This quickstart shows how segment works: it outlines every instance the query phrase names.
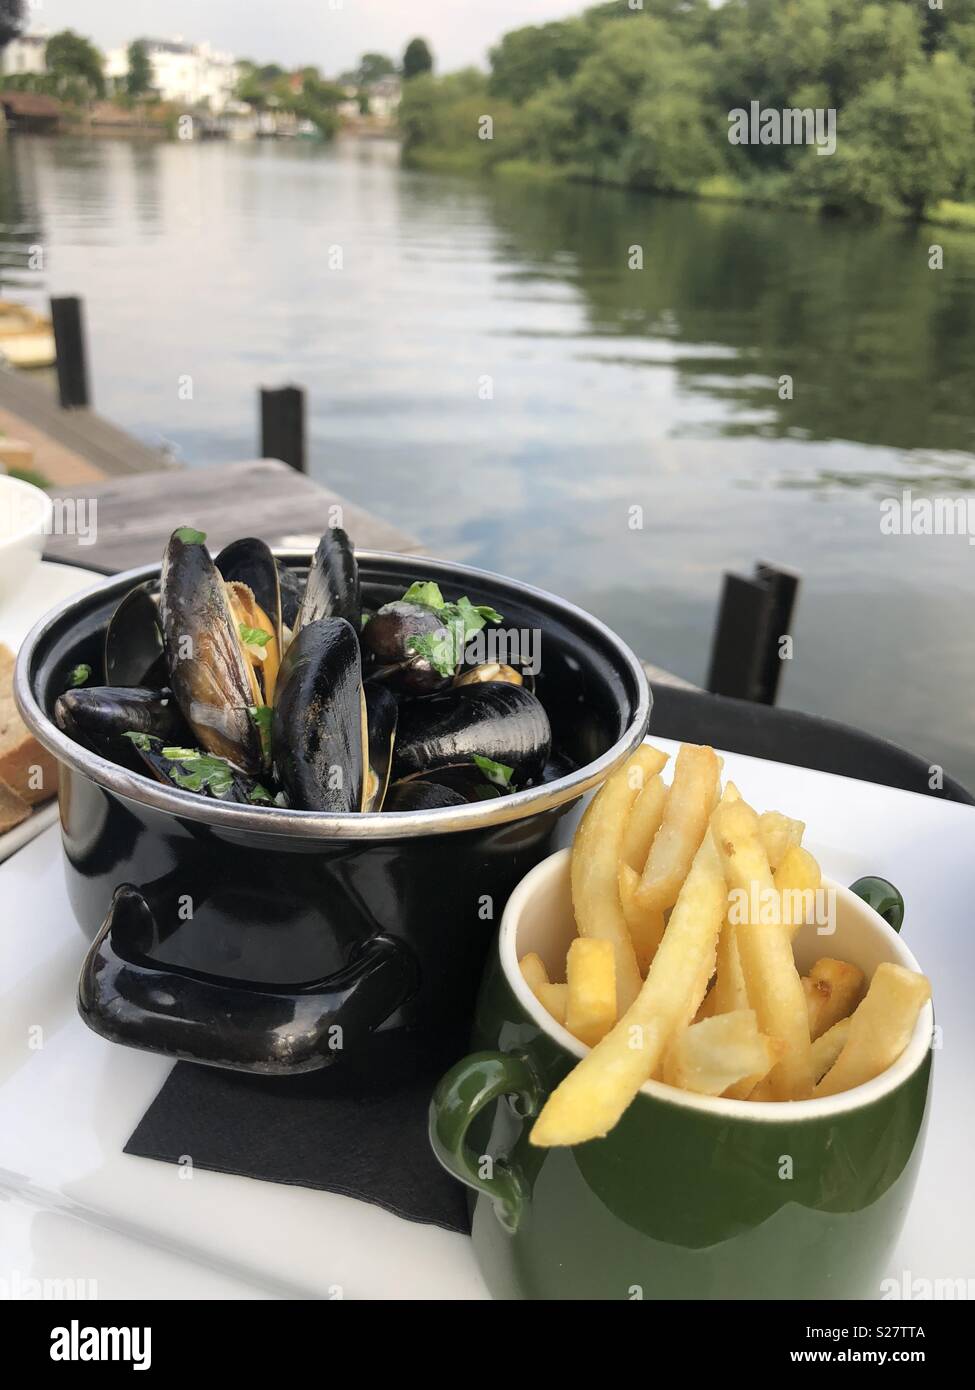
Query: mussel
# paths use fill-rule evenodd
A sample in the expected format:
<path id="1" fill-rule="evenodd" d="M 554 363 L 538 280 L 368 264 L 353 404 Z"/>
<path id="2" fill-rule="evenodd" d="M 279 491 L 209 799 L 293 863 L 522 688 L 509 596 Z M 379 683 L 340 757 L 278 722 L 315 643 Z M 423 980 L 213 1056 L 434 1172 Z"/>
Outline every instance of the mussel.
<path id="1" fill-rule="evenodd" d="M 194 748 L 171 744 L 150 735 L 133 733 L 128 740 L 136 755 L 157 781 L 210 798 L 250 805 L 273 805 L 274 799 L 266 786 L 219 757 Z"/>
<path id="2" fill-rule="evenodd" d="M 321 538 L 310 566 L 305 589 L 295 625 L 297 631 L 313 622 L 327 617 L 342 618 L 351 624 L 356 633 L 360 631 L 362 611 L 358 570 L 353 547 L 345 531 L 338 527 L 329 527 Z"/>
<path id="3" fill-rule="evenodd" d="M 461 763 L 472 763 L 476 755 L 512 769 L 512 782 L 520 787 L 539 779 L 551 748 L 551 730 L 546 712 L 538 699 L 523 687 L 497 682 L 455 687 L 440 694 L 407 703 L 401 708 L 393 762 L 393 780 Z"/>
<path id="4" fill-rule="evenodd" d="M 168 684 L 168 678 L 159 610 L 148 584 L 141 584 L 130 590 L 116 607 L 106 631 L 104 653 L 106 684 L 115 687 L 138 687 L 156 689 Z"/>
<path id="5" fill-rule="evenodd" d="M 398 705 L 395 699 L 384 686 L 375 682 L 367 682 L 364 687 L 367 723 L 368 765 L 368 777 L 363 808 L 367 811 L 377 811 L 382 809 L 390 779 L 393 751 L 398 720 Z"/>
<path id="6" fill-rule="evenodd" d="M 351 812 L 364 809 L 367 788 L 366 769 L 368 765 L 366 712 L 357 633 L 345 619 L 324 618 L 303 625 L 289 647 L 280 671 L 272 724 L 272 746 L 275 769 L 292 807 L 316 811 Z"/>
<path id="7" fill-rule="evenodd" d="M 278 566 L 267 544 L 258 538 L 246 538 L 230 543 L 220 551 L 214 562 L 225 582 L 234 592 L 241 593 L 241 586 L 249 593 L 250 599 L 243 597 L 241 601 L 246 605 L 253 603 L 268 625 L 277 645 L 277 657 L 279 662 L 282 648 L 282 595 Z"/>
<path id="8" fill-rule="evenodd" d="M 383 808 L 384 812 L 402 812 L 438 809 L 466 804 L 466 799 L 456 791 L 446 786 L 424 779 L 417 778 L 398 782 L 390 786 Z"/>
<path id="9" fill-rule="evenodd" d="M 137 771 L 144 771 L 142 762 L 128 735 L 132 733 L 155 736 L 169 744 L 185 743 L 190 736 L 172 692 L 128 687 L 104 686 L 73 689 L 62 694 L 55 703 L 54 718 L 59 728 L 100 755 Z"/>
<path id="10" fill-rule="evenodd" d="M 426 694 L 448 686 L 453 670 L 445 676 L 426 653 L 425 648 L 432 648 L 452 659 L 451 637 L 438 610 L 425 604 L 403 599 L 384 604 L 370 619 L 362 630 L 363 649 L 373 658 L 375 678 L 385 681 L 399 691 L 412 694 Z"/>
<path id="11" fill-rule="evenodd" d="M 454 686 L 462 686 L 493 682 L 500 682 L 520 686 L 524 684 L 524 678 L 521 672 L 506 664 L 494 662 L 485 662 L 461 671 L 453 680 Z"/>
<path id="12" fill-rule="evenodd" d="M 265 680 L 259 678 L 256 670 L 270 660 L 275 677 L 278 658 L 269 619 L 259 613 L 256 601 L 243 584 L 232 596 L 205 547 L 202 534 L 186 527 L 174 531 L 164 557 L 160 589 L 160 614 L 171 683 L 182 712 L 199 742 L 207 751 L 226 759 L 245 772 L 256 774 L 265 762 L 257 711 L 270 703 Z M 257 632 L 259 641 L 247 641 Z"/>

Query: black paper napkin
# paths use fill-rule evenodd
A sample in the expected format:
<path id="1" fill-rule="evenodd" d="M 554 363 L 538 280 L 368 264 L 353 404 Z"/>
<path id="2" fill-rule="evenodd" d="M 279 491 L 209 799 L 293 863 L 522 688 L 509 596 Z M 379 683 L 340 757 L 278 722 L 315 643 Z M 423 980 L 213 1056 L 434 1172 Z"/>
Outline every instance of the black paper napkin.
<path id="1" fill-rule="evenodd" d="M 407 1219 L 466 1234 L 470 1228 L 464 1187 L 441 1168 L 431 1150 L 427 1134 L 428 1106 L 434 1087 L 452 1059 L 433 1060 L 411 1048 L 400 1036 L 379 1034 L 355 1063 L 350 1057 L 319 1073 L 291 1079 L 264 1078 L 186 1063 L 177 1064 L 125 1147 L 127 1154 L 175 1163 L 188 1154 L 195 1167 L 330 1191 L 371 1203 Z"/>

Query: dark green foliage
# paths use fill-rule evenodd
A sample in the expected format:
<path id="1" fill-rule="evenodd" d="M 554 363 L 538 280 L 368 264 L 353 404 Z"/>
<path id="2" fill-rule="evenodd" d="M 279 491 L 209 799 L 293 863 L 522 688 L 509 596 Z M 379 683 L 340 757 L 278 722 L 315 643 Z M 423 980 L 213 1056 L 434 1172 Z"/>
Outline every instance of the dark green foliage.
<path id="1" fill-rule="evenodd" d="M 486 168 L 507 160 L 622 186 L 804 200 L 842 209 L 874 208 L 910 216 L 922 215 L 943 199 L 961 200 L 975 193 L 975 0 L 945 0 L 941 11 L 913 0 L 731 0 L 715 8 L 700 0 L 614 0 L 567 20 L 519 29 L 505 35 L 491 52 L 491 73 L 485 88 L 481 79 L 452 77 L 409 84 L 400 113 L 408 155 Z M 729 113 L 754 101 L 766 110 L 835 109 L 836 151 L 825 157 L 809 144 L 729 144 Z M 485 139 L 483 117 L 490 116 L 494 133 Z"/>

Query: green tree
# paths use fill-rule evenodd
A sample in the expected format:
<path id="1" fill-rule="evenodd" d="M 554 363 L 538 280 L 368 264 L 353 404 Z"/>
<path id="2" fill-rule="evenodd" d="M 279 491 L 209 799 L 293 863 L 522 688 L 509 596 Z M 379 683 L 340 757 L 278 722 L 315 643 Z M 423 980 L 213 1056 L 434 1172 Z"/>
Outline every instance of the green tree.
<path id="1" fill-rule="evenodd" d="M 104 96 L 104 80 L 101 54 L 90 41 L 71 30 L 64 30 L 52 36 L 47 42 L 45 56 L 47 70 L 56 80 L 59 89 L 66 83 L 79 78 L 94 96 Z"/>
<path id="2" fill-rule="evenodd" d="M 24 8 L 23 0 L 0 0 L 0 50 L 4 47 L 23 30 Z"/>
<path id="3" fill-rule="evenodd" d="M 408 43 L 404 52 L 402 69 L 404 80 L 410 80 L 432 72 L 434 66 L 432 53 L 426 41 L 422 38 L 416 37 Z"/>
<path id="4" fill-rule="evenodd" d="M 817 193 L 826 203 L 839 208 L 869 207 L 918 218 L 943 199 L 959 196 L 975 155 L 972 109 L 972 78 L 955 54 L 942 52 L 912 64 L 903 75 L 885 75 L 874 80 L 853 100 L 838 123 L 837 152 L 830 159 L 806 159 L 796 183 Z"/>
<path id="5" fill-rule="evenodd" d="M 564 80 L 573 76 L 580 64 L 592 48 L 593 38 L 591 27 L 581 20 L 571 20 L 536 26 L 529 26 L 507 33 L 490 53 L 491 68 L 490 92 L 518 103 L 526 101 L 553 79 Z"/>
<path id="6" fill-rule="evenodd" d="M 362 55 L 354 75 L 354 79 L 356 86 L 371 86 L 385 77 L 394 75 L 396 71 L 396 66 L 392 59 L 385 55 L 377 53 L 367 53 Z"/>
<path id="7" fill-rule="evenodd" d="M 135 40 L 128 46 L 128 71 L 126 85 L 128 96 L 137 97 L 146 95 L 151 89 L 153 74 L 152 67 L 145 42 L 141 40 Z"/>

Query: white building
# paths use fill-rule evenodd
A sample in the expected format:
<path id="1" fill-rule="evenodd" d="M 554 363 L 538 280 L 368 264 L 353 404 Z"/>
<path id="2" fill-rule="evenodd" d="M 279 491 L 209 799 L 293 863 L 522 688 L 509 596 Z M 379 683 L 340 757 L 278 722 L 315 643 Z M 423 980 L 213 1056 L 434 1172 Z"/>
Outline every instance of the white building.
<path id="1" fill-rule="evenodd" d="M 231 100 L 239 77 L 239 70 L 232 54 L 215 51 L 209 44 L 189 45 L 180 38 L 170 40 L 146 39 L 141 40 L 145 45 L 152 72 L 151 87 L 161 100 L 189 107 L 207 106 L 213 112 L 222 112 Z M 128 74 L 128 45 L 110 51 L 106 57 L 105 72 L 107 77 L 122 85 Z"/>
<path id="2" fill-rule="evenodd" d="M 28 74 L 43 75 L 46 71 L 45 51 L 49 36 L 48 30 L 37 30 L 31 33 L 20 35 L 11 40 L 2 53 L 2 71 L 5 76 Z"/>

